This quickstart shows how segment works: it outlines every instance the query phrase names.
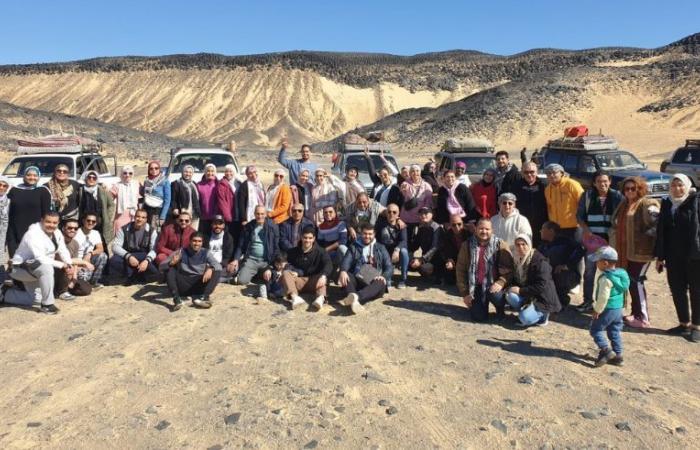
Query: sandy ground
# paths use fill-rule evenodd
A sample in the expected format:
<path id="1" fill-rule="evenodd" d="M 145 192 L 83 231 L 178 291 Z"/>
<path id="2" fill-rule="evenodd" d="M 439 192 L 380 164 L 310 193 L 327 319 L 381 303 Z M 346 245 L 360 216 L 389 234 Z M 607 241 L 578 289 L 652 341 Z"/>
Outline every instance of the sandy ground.
<path id="1" fill-rule="evenodd" d="M 269 301 L 256 304 L 250 290 L 223 284 L 215 293 L 215 306 L 209 311 L 188 307 L 171 314 L 165 289 L 154 284 L 139 288 L 108 287 L 91 297 L 60 303 L 61 313 L 54 317 L 12 307 L 0 310 L 4 342 L 0 355 L 0 410 L 4 411 L 0 442 L 3 448 L 605 448 L 693 448 L 697 443 L 700 420 L 700 347 L 678 337 L 668 337 L 660 331 L 676 323 L 667 287 L 655 273 L 649 282 L 653 328 L 645 332 L 624 332 L 626 366 L 591 368 L 596 351 L 587 331 L 589 318 L 569 310 L 557 316 L 548 327 L 520 330 L 511 316 L 502 324 L 472 324 L 458 297 L 411 279 L 408 288 L 371 303 L 363 316 L 348 316 L 345 310 L 332 305 L 315 314 L 303 309 L 291 312 L 284 305 Z"/>

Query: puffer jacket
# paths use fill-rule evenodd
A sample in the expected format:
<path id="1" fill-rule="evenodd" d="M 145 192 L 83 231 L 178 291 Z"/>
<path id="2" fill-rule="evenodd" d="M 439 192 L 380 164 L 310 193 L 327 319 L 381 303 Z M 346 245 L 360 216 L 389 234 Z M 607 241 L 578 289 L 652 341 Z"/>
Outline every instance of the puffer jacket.
<path id="1" fill-rule="evenodd" d="M 576 228 L 578 224 L 577 221 L 577 212 L 579 200 L 584 191 L 579 182 L 565 175 L 558 185 L 548 184 L 545 190 L 545 195 L 547 206 L 549 220 L 555 222 L 562 228 Z"/>

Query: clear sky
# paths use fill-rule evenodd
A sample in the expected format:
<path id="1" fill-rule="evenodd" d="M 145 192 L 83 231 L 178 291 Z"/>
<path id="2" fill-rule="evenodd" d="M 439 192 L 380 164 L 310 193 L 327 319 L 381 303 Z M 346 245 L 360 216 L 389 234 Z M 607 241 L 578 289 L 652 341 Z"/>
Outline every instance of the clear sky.
<path id="1" fill-rule="evenodd" d="M 498 1 L 382 0 L 323 1 L 233 0 L 118 0 L 114 1 L 44 0 L 0 0 L 0 64 L 66 61 L 102 56 L 145 55 L 209 52 L 234 55 L 296 50 L 383 52 L 404 55 L 454 49 L 469 49 L 504 55 L 542 47 L 577 49 L 606 46 L 658 47 L 700 31 L 700 0 L 613 0 L 599 1 L 579 0 L 570 2 L 525 0 Z"/>

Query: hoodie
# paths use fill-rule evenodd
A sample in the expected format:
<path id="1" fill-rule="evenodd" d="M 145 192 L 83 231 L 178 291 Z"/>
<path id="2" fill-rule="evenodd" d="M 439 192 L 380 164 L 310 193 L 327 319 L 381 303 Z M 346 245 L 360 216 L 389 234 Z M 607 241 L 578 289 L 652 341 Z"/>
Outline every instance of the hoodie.
<path id="1" fill-rule="evenodd" d="M 602 313 L 605 309 L 620 309 L 624 307 L 626 293 L 630 285 L 630 280 L 626 271 L 621 268 L 616 268 L 603 271 L 597 271 L 596 274 L 594 292 L 595 292 L 593 309 L 598 313 Z"/>

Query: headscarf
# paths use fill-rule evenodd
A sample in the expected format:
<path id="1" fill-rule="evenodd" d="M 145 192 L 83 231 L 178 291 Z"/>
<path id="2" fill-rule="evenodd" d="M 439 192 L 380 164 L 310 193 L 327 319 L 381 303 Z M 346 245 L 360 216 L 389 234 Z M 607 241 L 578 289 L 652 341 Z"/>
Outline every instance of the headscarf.
<path id="1" fill-rule="evenodd" d="M 7 198 L 8 191 L 12 188 L 9 178 L 8 178 L 4 176 L 0 176 L 0 183 L 4 183 L 8 185 L 8 189 L 7 190 L 4 194 L 0 195 L 0 202 L 4 202 Z"/>
<path id="2" fill-rule="evenodd" d="M 58 211 L 62 211 L 68 203 L 68 197 L 73 194 L 73 186 L 68 177 L 65 181 L 60 182 L 56 180 L 55 173 L 54 174 L 47 184 L 49 190 L 53 201 L 57 206 Z M 68 170 L 70 170 L 66 164 L 59 164 L 54 168 L 56 169 L 64 167 Z"/>
<path id="3" fill-rule="evenodd" d="M 514 274 L 516 282 L 521 286 L 524 286 L 527 282 L 527 274 L 534 250 L 530 236 L 524 233 L 522 233 L 517 235 L 514 241 L 523 240 L 528 244 L 529 250 L 525 255 L 520 255 L 514 247 L 513 254 L 515 269 Z"/>
<path id="4" fill-rule="evenodd" d="M 250 221 L 254 219 L 254 213 L 255 207 L 260 205 L 265 206 L 265 193 L 264 186 L 259 177 L 255 182 L 248 179 L 246 181 L 248 189 L 248 193 L 247 202 L 244 220 Z M 246 166 L 246 175 L 251 171 L 257 168 L 253 165 Z"/>
<path id="5" fill-rule="evenodd" d="M 496 182 L 497 172 L 495 168 L 490 167 L 485 169 L 482 175 L 482 178 L 480 182 L 483 186 L 489 186 Z M 486 183 L 484 179 L 484 175 L 488 174 L 486 173 L 491 173 L 493 177 L 493 181 L 489 183 Z"/>
<path id="6" fill-rule="evenodd" d="M 40 179 L 41 173 L 38 167 L 34 166 L 29 166 L 24 170 L 23 177 L 23 181 L 17 187 L 21 189 L 28 190 L 32 190 L 38 187 L 39 178 L 35 184 L 26 184 L 26 175 L 30 172 L 35 172 Z"/>
<path id="7" fill-rule="evenodd" d="M 154 189 L 160 185 L 165 179 L 165 175 L 161 168 L 159 161 L 151 160 L 147 165 L 148 168 L 152 165 L 157 165 L 159 169 L 159 173 L 153 177 L 149 171 L 147 176 L 144 182 L 144 195 L 155 195 L 153 193 Z"/>
<path id="8" fill-rule="evenodd" d="M 238 173 L 235 165 L 231 164 L 229 164 L 225 166 L 224 171 L 228 171 L 229 169 L 233 171 L 233 177 L 230 181 L 224 177 L 224 179 L 230 185 L 231 189 L 235 194 L 240 184 L 238 180 L 237 179 Z"/>
<path id="9" fill-rule="evenodd" d="M 208 168 L 213 168 L 216 176 L 217 171 L 217 167 L 213 164 L 211 163 L 207 163 L 204 167 L 202 177 L 200 181 L 201 184 L 210 183 L 214 183 L 217 181 L 215 176 L 214 180 L 210 181 L 206 178 Z"/>
<path id="10" fill-rule="evenodd" d="M 129 181 L 125 180 L 124 175 L 125 172 L 134 172 L 133 166 L 126 165 L 122 167 L 122 174 L 119 182 L 115 184 L 117 192 L 117 213 L 121 214 L 128 211 L 134 211 L 138 208 L 139 188 L 139 183 L 133 180 Z"/>
<path id="11" fill-rule="evenodd" d="M 672 204 L 671 209 L 672 215 L 676 210 L 688 197 L 692 186 L 691 180 L 686 175 L 681 173 L 676 173 L 678 174 L 674 174 L 671 180 L 671 184 L 676 179 L 681 181 L 685 187 L 685 194 L 681 197 L 676 198 L 671 195 L 668 197 Z"/>
<path id="12" fill-rule="evenodd" d="M 284 181 L 278 181 L 278 178 L 275 177 L 273 183 L 268 188 L 266 196 L 266 208 L 268 212 L 274 211 L 274 205 L 278 191 L 284 183 Z M 275 175 L 284 175 L 285 171 L 283 169 L 279 169 L 274 172 Z"/>
<path id="13" fill-rule="evenodd" d="M 99 174 L 93 170 L 89 170 L 91 171 L 84 172 L 81 178 L 85 182 L 83 185 L 83 191 L 88 193 L 92 195 L 97 200 L 98 190 Z M 93 186 L 88 186 L 86 182 L 87 178 L 89 174 L 94 174 L 97 178 L 97 183 Z"/>
<path id="14" fill-rule="evenodd" d="M 177 181 L 180 186 L 187 192 L 186 197 L 189 202 L 188 208 L 188 212 L 192 212 L 196 206 L 193 205 L 199 205 L 199 193 L 193 179 L 186 180 L 181 176 Z M 181 172 L 184 174 L 185 171 L 189 169 L 194 173 L 194 166 L 187 164 L 182 167 Z"/>

